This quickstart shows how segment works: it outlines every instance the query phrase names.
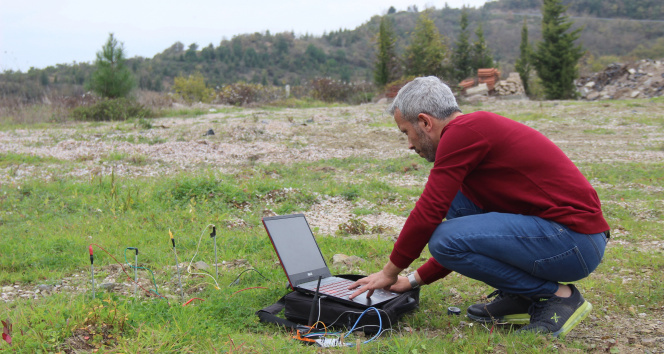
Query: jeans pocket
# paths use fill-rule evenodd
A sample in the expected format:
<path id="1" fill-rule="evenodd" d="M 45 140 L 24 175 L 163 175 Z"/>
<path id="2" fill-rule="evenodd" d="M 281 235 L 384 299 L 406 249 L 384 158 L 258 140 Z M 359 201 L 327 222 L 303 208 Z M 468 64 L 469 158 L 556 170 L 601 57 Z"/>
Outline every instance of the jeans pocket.
<path id="1" fill-rule="evenodd" d="M 558 282 L 567 282 L 580 280 L 588 276 L 589 272 L 588 268 L 578 247 L 574 248 L 555 256 L 534 261 L 532 275 L 542 279 Z"/>

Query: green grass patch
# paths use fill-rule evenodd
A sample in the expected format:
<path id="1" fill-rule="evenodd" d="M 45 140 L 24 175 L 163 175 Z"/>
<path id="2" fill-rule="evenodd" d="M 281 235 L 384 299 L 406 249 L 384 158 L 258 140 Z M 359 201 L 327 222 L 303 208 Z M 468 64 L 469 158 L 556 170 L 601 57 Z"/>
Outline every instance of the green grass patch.
<path id="1" fill-rule="evenodd" d="M 21 165 L 25 164 L 30 165 L 49 164 L 62 163 L 62 161 L 56 158 L 52 157 L 42 157 L 30 154 L 18 154 L 10 152 L 5 153 L 0 153 L 0 168 L 6 168 L 12 166 Z"/>
<path id="2" fill-rule="evenodd" d="M 612 130 L 604 128 L 595 128 L 597 129 L 593 129 L 583 130 L 583 133 L 589 134 L 608 135 L 612 135 L 616 134 L 616 132 Z"/>

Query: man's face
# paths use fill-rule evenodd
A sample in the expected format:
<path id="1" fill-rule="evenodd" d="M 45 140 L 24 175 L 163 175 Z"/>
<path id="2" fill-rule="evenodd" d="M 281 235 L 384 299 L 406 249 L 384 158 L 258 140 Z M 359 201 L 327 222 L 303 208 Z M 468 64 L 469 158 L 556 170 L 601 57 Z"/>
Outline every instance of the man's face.
<path id="1" fill-rule="evenodd" d="M 413 150 L 428 161 L 433 163 L 435 160 L 437 146 L 422 128 L 419 124 L 414 125 L 411 123 L 403 119 L 402 115 L 399 109 L 395 110 L 394 118 L 400 131 L 407 135 L 409 147 L 409 149 Z"/>

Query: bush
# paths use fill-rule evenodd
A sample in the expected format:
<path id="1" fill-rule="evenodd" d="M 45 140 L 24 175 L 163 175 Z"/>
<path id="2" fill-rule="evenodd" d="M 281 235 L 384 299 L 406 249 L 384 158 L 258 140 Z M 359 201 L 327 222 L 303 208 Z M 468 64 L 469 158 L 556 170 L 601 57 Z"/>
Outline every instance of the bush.
<path id="1" fill-rule="evenodd" d="M 133 99 L 122 98 L 116 99 L 104 99 L 90 106 L 82 106 L 75 108 L 72 112 L 73 119 L 87 121 L 123 121 L 132 118 L 148 118 L 153 116 L 152 110 L 146 108 Z"/>
<path id="2" fill-rule="evenodd" d="M 264 86 L 260 84 L 252 84 L 241 81 L 230 85 L 224 86 L 218 96 L 221 103 L 233 105 L 244 105 L 252 103 L 266 103 L 282 99 L 285 97 L 285 92 L 282 88 L 273 86 Z"/>
<path id="3" fill-rule="evenodd" d="M 407 76 L 394 81 L 389 83 L 385 85 L 385 93 L 386 97 L 390 98 L 394 98 L 397 94 L 400 89 L 408 83 L 416 78 L 415 76 Z"/>
<path id="4" fill-rule="evenodd" d="M 321 100 L 327 102 L 342 102 L 356 104 L 372 101 L 374 88 L 372 84 L 364 82 L 356 83 L 349 83 L 327 78 L 320 78 L 312 81 L 312 92 L 315 99 Z"/>
<path id="5" fill-rule="evenodd" d="M 185 102 L 190 103 L 196 102 L 209 103 L 213 100 L 215 93 L 213 89 L 206 86 L 204 79 L 201 73 L 197 73 L 190 75 L 186 78 L 179 76 L 174 79 L 173 89 L 177 95 L 181 97 Z"/>

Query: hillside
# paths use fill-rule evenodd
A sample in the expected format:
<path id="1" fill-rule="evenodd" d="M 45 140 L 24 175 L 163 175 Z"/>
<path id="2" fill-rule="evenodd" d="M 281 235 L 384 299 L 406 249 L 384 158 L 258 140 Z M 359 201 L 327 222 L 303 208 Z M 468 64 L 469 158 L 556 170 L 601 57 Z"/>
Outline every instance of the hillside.
<path id="1" fill-rule="evenodd" d="M 372 81 L 375 42 L 380 16 L 375 16 L 354 30 L 342 29 L 319 36 L 297 36 L 289 32 L 273 34 L 269 32 L 237 35 L 229 40 L 223 40 L 216 44 L 193 43 L 185 44 L 177 42 L 152 58 L 136 57 L 128 60 L 141 90 L 168 91 L 175 77 L 201 71 L 209 86 L 216 87 L 239 81 L 281 86 L 287 84 L 296 86 L 317 77 L 328 77 L 345 81 Z M 599 2 L 594 0 L 565 1 L 571 6 L 569 12 L 576 28 L 583 27 L 580 40 L 588 54 L 583 60 L 585 64 L 628 59 L 657 58 L 664 57 L 664 23 L 662 19 L 663 5 L 653 0 L 625 1 L 615 0 Z M 521 29 L 524 19 L 528 25 L 531 42 L 541 40 L 541 15 L 539 11 L 539 0 L 501 0 L 489 2 L 481 8 L 468 8 L 471 34 L 481 22 L 487 42 L 496 62 L 505 74 L 511 71 L 518 52 Z M 20 96 L 27 100 L 39 99 L 48 90 L 58 90 L 67 93 L 79 92 L 94 68 L 89 62 L 30 70 L 27 74 L 11 72 L 0 75 L 0 96 Z M 461 9 L 446 7 L 441 9 L 430 9 L 430 14 L 439 30 L 447 39 L 450 48 L 458 35 Z M 421 13 L 402 11 L 387 15 L 392 20 L 397 37 L 397 53 L 403 53 L 408 44 L 410 33 Z M 614 16 L 619 18 L 602 18 L 594 16 Z M 643 8 L 652 9 L 644 13 Z"/>
<path id="2" fill-rule="evenodd" d="M 563 4 L 568 5 L 568 13 L 580 16 L 590 16 L 600 18 L 616 18 L 646 20 L 664 20 L 664 2 L 657 0 L 640 0 L 636 1 L 624 0 L 563 0 Z M 484 7 L 488 9 L 499 9 L 505 11 L 519 11 L 531 9 L 539 10 L 542 0 L 501 0 L 497 1 L 488 2 Z"/>

